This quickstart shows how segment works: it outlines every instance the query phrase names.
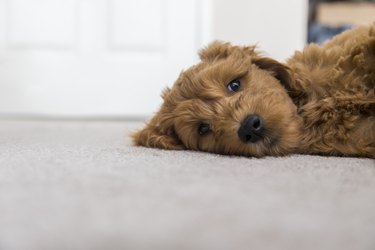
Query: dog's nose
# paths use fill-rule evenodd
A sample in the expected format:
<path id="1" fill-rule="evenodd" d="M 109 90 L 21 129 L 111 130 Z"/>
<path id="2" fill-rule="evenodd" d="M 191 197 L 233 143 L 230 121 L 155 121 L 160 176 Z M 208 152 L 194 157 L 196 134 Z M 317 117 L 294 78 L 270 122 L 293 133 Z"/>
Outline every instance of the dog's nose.
<path id="1" fill-rule="evenodd" d="M 238 135 L 242 142 L 247 143 L 254 143 L 260 140 L 262 137 L 264 133 L 264 129 L 262 119 L 257 115 L 253 114 L 246 117 L 241 124 L 241 125 L 238 131 Z"/>

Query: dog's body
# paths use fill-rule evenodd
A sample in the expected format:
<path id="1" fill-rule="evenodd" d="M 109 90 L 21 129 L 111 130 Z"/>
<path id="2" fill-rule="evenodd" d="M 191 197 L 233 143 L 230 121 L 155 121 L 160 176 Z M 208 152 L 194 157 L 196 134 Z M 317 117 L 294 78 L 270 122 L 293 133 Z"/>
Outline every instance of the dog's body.
<path id="1" fill-rule="evenodd" d="M 217 153 L 249 156 L 282 155 L 293 153 L 375 157 L 375 25 L 368 27 L 362 27 L 345 32 L 320 46 L 313 44 L 307 45 L 302 52 L 297 52 L 285 65 L 266 57 L 261 56 L 255 52 L 255 47 L 246 47 L 232 46 L 227 43 L 215 42 L 200 52 L 201 62 L 182 72 L 172 88 L 164 91 L 163 96 L 164 102 L 159 111 L 143 129 L 133 135 L 135 144 L 166 149 L 191 149 Z"/>

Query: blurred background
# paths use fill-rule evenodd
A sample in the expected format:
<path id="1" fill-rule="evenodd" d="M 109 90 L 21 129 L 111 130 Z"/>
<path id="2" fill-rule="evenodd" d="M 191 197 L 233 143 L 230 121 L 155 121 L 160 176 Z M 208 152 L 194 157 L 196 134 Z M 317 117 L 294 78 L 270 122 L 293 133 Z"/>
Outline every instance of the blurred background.
<path id="1" fill-rule="evenodd" d="M 295 50 L 301 50 L 307 41 L 320 43 L 337 33 L 357 25 L 368 24 L 374 21 L 375 11 L 374 1 L 258 0 L 0 0 L 0 116 L 29 117 L 121 119 L 145 119 L 156 111 L 161 102 L 160 93 L 164 87 L 171 86 L 181 71 L 198 61 L 197 52 L 201 47 L 216 39 L 229 41 L 235 44 L 255 44 L 268 55 L 282 61 L 292 55 Z"/>

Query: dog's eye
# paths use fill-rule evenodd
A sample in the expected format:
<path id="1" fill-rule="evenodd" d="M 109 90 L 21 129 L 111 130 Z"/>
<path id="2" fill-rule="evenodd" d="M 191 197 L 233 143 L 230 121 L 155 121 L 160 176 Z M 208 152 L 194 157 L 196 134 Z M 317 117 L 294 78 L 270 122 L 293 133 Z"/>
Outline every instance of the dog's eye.
<path id="1" fill-rule="evenodd" d="M 231 92 L 235 92 L 239 91 L 239 90 L 241 86 L 241 82 L 238 80 L 234 80 L 232 81 L 227 85 L 227 89 Z"/>
<path id="2" fill-rule="evenodd" d="M 198 131 L 200 135 L 203 135 L 210 131 L 210 125 L 206 123 L 201 123 L 199 126 Z"/>

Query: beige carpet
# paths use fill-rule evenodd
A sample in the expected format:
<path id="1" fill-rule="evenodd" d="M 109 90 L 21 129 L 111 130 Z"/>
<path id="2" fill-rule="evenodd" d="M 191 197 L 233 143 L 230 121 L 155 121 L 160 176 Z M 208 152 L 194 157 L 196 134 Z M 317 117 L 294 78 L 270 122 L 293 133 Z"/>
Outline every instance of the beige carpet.
<path id="1" fill-rule="evenodd" d="M 0 250 L 87 249 L 216 249 L 280 249 L 375 250 L 375 161 L 370 159 L 342 158 L 295 155 L 291 157 L 255 159 L 240 157 L 231 157 L 195 152 L 177 152 L 131 147 L 127 133 L 142 124 L 125 122 L 8 121 L 4 120 L 0 122 Z"/>

